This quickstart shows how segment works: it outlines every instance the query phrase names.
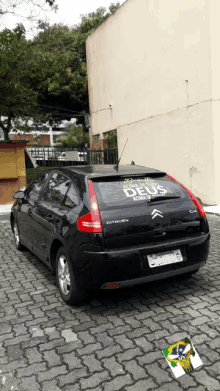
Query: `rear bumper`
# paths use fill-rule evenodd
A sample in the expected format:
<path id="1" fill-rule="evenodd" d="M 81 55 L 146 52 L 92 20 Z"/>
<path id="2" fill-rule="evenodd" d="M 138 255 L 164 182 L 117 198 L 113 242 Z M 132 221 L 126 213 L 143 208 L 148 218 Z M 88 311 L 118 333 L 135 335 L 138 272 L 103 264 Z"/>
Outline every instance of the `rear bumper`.
<path id="1" fill-rule="evenodd" d="M 103 284 L 100 289 L 110 289 L 105 285 L 112 284 L 119 284 L 118 288 L 123 288 L 141 284 L 149 282 L 156 281 L 179 275 L 193 272 L 197 270 L 204 265 L 205 265 L 205 261 L 195 265 L 189 266 L 182 268 L 157 274 L 127 280 L 123 281 L 119 281 L 109 282 Z"/>
<path id="2" fill-rule="evenodd" d="M 94 247 L 94 252 L 87 248 L 85 249 L 81 248 L 81 259 L 83 267 L 78 269 L 79 278 L 82 284 L 89 289 L 94 288 L 98 289 L 103 288 L 107 283 L 112 284 L 119 283 L 119 287 L 130 286 L 147 282 L 154 281 L 174 276 L 192 272 L 204 265 L 208 257 L 210 241 L 210 233 L 182 239 L 178 239 L 139 246 L 134 246 L 121 250 L 111 250 L 98 253 Z M 183 262 L 175 263 L 153 268 L 149 267 L 148 259 L 147 255 L 173 250 L 174 249 L 180 249 L 183 256 Z"/>
<path id="3" fill-rule="evenodd" d="M 164 242 L 159 242 L 147 245 L 137 246 L 133 246 L 129 248 L 126 248 L 122 250 L 110 250 L 102 252 L 83 251 L 83 256 L 88 260 L 100 261 L 103 260 L 113 260 L 113 261 L 122 259 L 137 258 L 142 255 L 160 252 L 160 251 L 164 251 L 186 246 L 190 247 L 199 246 L 204 244 L 210 240 L 210 232 L 197 237 L 189 237 L 182 239 L 177 239 L 171 240 Z"/>

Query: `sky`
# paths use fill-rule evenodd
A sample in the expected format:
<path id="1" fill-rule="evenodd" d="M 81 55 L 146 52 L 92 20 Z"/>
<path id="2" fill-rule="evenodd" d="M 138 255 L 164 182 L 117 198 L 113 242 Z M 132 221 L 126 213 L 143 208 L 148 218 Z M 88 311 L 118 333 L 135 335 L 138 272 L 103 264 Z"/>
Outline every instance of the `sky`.
<path id="1" fill-rule="evenodd" d="M 56 0 L 56 5 L 57 3 L 59 9 L 56 13 L 52 11 L 46 13 L 44 12 L 38 12 L 38 19 L 43 19 L 46 17 L 50 24 L 59 23 L 61 22 L 70 26 L 80 23 L 81 20 L 80 17 L 81 14 L 87 14 L 96 11 L 97 8 L 102 7 L 108 8 L 111 3 L 118 3 L 123 4 L 125 0 L 76 0 Z M 3 24 L 1 22 L 0 30 L 4 27 L 11 29 L 15 28 L 17 23 L 21 22 L 25 25 L 26 31 L 29 30 L 30 24 L 27 20 L 13 15 L 4 16 Z M 29 8 L 24 2 L 29 0 L 24 0 L 22 5 L 17 12 L 21 15 L 28 16 L 29 12 Z M 1 0 L 0 1 L 0 9 L 1 7 Z M 27 36 L 29 38 L 31 37 Z"/>

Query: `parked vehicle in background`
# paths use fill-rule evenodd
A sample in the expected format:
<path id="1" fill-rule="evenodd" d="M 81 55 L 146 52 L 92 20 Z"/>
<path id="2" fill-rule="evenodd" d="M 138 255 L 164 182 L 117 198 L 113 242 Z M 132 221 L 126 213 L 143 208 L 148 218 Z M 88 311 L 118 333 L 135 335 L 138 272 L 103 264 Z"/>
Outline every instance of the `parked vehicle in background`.
<path id="1" fill-rule="evenodd" d="M 42 173 L 32 182 L 24 192 L 19 191 L 13 196 L 16 200 L 11 211 L 11 226 L 17 249 L 21 250 L 25 246 L 55 271 L 58 285 L 63 300 L 69 304 L 76 304 L 85 299 L 92 288 L 103 289 L 115 289 L 183 274 L 197 272 L 205 263 L 208 257 L 210 236 L 208 222 L 203 208 L 195 196 L 181 184 L 164 172 L 142 166 L 128 165 L 115 166 L 111 165 L 92 165 L 94 166 L 66 167 L 49 170 Z"/>

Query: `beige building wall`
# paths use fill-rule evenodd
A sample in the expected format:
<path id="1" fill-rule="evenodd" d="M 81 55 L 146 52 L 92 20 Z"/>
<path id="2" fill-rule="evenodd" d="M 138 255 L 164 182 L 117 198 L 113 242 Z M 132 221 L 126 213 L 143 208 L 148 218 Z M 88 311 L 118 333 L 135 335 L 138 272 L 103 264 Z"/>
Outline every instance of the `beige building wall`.
<path id="1" fill-rule="evenodd" d="M 87 62 L 89 81 L 89 92 L 91 119 L 91 133 L 95 135 L 114 129 L 118 131 L 119 156 L 128 137 L 128 141 L 120 163 L 130 164 L 133 159 L 138 164 L 164 170 L 182 182 L 196 194 L 204 203 L 213 204 L 220 200 L 220 185 L 217 179 L 220 165 L 220 155 L 217 150 L 220 145 L 219 125 L 220 121 L 219 93 L 220 86 L 218 50 L 219 24 L 218 19 L 220 2 L 212 0 L 127 0 L 120 9 L 95 31 L 87 40 Z"/>

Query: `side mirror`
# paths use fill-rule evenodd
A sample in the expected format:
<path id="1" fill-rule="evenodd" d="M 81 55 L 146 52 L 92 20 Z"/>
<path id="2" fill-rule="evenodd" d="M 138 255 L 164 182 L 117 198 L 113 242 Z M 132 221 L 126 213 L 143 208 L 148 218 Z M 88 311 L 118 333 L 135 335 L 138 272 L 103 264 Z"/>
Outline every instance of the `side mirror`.
<path id="1" fill-rule="evenodd" d="M 14 192 L 13 198 L 16 199 L 22 199 L 26 196 L 25 195 L 24 191 L 20 190 L 18 191 L 15 193 Z"/>

